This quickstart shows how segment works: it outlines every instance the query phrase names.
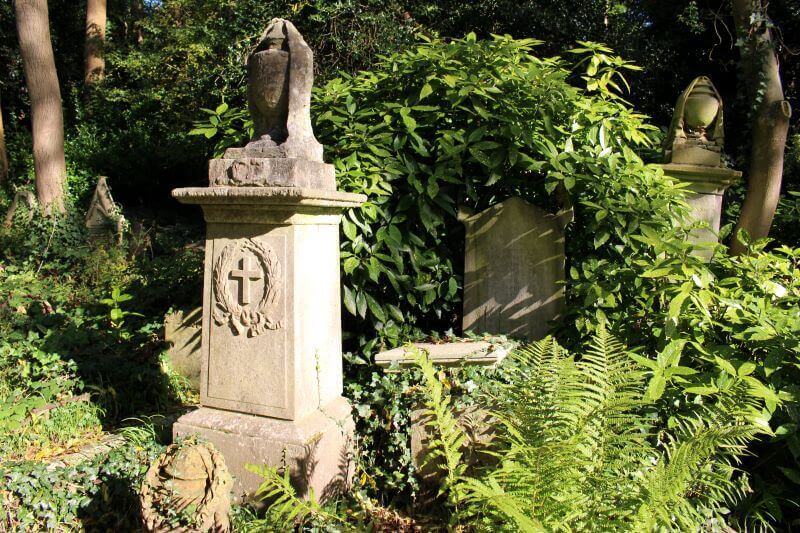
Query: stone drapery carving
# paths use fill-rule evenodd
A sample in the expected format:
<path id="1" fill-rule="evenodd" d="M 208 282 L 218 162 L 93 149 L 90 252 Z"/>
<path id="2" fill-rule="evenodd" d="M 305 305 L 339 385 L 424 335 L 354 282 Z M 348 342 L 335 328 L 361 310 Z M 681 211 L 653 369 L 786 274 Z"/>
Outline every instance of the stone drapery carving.
<path id="1" fill-rule="evenodd" d="M 664 159 L 665 163 L 690 164 L 708 166 L 721 166 L 721 154 L 724 144 L 723 111 L 722 99 L 710 79 L 704 75 L 694 79 L 677 100 L 673 117 L 664 146 Z"/>
<path id="2" fill-rule="evenodd" d="M 336 190 L 333 166 L 323 164 L 323 147 L 314 136 L 310 116 L 310 105 L 313 80 L 313 53 L 293 24 L 287 20 L 276 18 L 271 21 L 262 35 L 258 45 L 248 59 L 248 107 L 254 123 L 254 136 L 246 146 L 227 149 L 222 157 L 209 161 L 209 182 L 211 186 L 259 187 L 297 187 Z"/>
<path id="3" fill-rule="evenodd" d="M 220 325 L 229 324 L 239 336 L 245 332 L 251 337 L 282 327 L 282 323 L 277 306 L 282 284 L 281 264 L 275 252 L 266 244 L 250 239 L 245 239 L 226 246 L 217 258 L 213 270 L 213 288 L 215 303 L 213 314 L 214 320 Z M 251 301 L 250 281 L 263 280 L 263 296 L 255 303 Z M 238 297 L 230 291 L 229 281 L 232 277 L 240 283 L 240 293 Z M 256 270 L 249 270 L 251 254 L 256 260 Z M 242 269 L 236 268 L 236 264 L 241 259 Z"/>
<path id="4" fill-rule="evenodd" d="M 192 439 L 171 445 L 149 468 L 144 480 L 140 495 L 143 526 L 144 530 L 152 533 L 210 531 L 220 533 L 230 531 L 229 515 L 233 480 L 220 453 L 210 443 L 197 443 Z"/>
<path id="5" fill-rule="evenodd" d="M 248 156 L 255 152 L 262 157 L 283 157 L 322 161 L 322 147 L 314 137 L 310 117 L 310 104 L 313 79 L 313 53 L 292 22 L 277 18 L 271 21 L 262 35 L 259 43 L 248 59 L 248 106 L 254 122 L 254 138 L 244 149 Z"/>

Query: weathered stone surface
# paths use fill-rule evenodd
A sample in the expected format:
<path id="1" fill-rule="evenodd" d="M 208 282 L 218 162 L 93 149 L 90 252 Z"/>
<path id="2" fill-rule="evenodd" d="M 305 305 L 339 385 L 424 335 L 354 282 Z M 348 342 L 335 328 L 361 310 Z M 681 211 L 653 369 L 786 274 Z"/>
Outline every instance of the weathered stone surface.
<path id="1" fill-rule="evenodd" d="M 201 343 L 202 307 L 189 310 L 180 310 L 167 314 L 164 321 L 165 333 L 165 340 L 170 346 L 167 353 L 168 359 L 173 370 L 187 379 L 194 390 L 199 390 L 200 386 L 201 362 Z"/>
<path id="2" fill-rule="evenodd" d="M 220 448 L 237 482 L 237 496 L 252 495 L 261 481 L 244 468 L 247 463 L 283 466 L 291 471 L 297 488 L 304 492 L 312 486 L 318 496 L 327 496 L 350 477 L 349 456 L 353 424 L 348 401 L 342 397 L 342 371 L 339 260 L 339 225 L 343 209 L 360 205 L 367 197 L 335 191 L 333 166 L 322 163 L 322 148 L 313 136 L 309 113 L 313 66 L 311 51 L 290 22 L 274 18 L 248 62 L 248 95 L 256 136 L 246 147 L 227 150 L 224 159 L 210 162 L 210 187 L 177 189 L 172 196 L 184 203 L 202 205 L 207 226 L 202 322 L 200 399 L 203 407 L 180 418 L 173 427 L 174 435 L 201 434 Z"/>
<path id="3" fill-rule="evenodd" d="M 728 187 L 738 181 L 743 173 L 731 169 L 720 167 L 710 167 L 695 165 L 667 164 L 661 166 L 665 174 L 687 185 L 686 200 L 690 207 L 692 220 L 706 225 L 707 227 L 693 229 L 690 235 L 691 240 L 699 246 L 695 251 L 696 255 L 709 260 L 713 251 L 710 247 L 702 245 L 717 243 L 721 217 L 721 211 L 724 194 Z"/>
<path id="4" fill-rule="evenodd" d="M 267 157 L 296 158 L 322 162 L 322 147 L 314 137 L 310 117 L 310 103 L 313 80 L 313 53 L 292 23 L 284 19 L 276 18 L 271 21 L 262 35 L 260 43 L 248 59 L 248 104 L 254 123 L 254 138 L 245 148 L 249 150 L 263 150 Z"/>
<path id="5" fill-rule="evenodd" d="M 495 428 L 498 421 L 484 408 L 474 405 L 459 408 L 454 410 L 454 415 L 458 426 L 466 437 L 461 448 L 463 463 L 470 468 L 491 464 L 495 459 L 489 452 L 496 434 Z M 412 410 L 411 417 L 410 446 L 411 450 L 412 462 L 417 469 L 423 484 L 432 487 L 438 487 L 441 481 L 441 469 L 442 457 L 425 461 L 430 451 L 431 432 L 429 425 L 432 420 L 423 408 Z"/>
<path id="6" fill-rule="evenodd" d="M 209 532 L 221 533 L 230 531 L 229 515 L 233 482 L 222 456 L 211 444 L 191 440 L 171 445 L 148 469 L 140 493 L 143 527 L 145 531 L 156 533 L 179 532 Z M 175 524 L 176 515 L 182 515 L 179 526 Z"/>
<path id="7" fill-rule="evenodd" d="M 91 238 L 98 241 L 112 241 L 121 242 L 125 225 L 125 220 L 119 207 L 114 201 L 107 183 L 107 177 L 101 176 L 99 178 L 86 215 L 85 224 Z"/>
<path id="8" fill-rule="evenodd" d="M 518 198 L 511 198 L 477 214 L 462 213 L 459 218 L 466 225 L 466 237 L 463 312 L 463 329 L 481 333 L 503 334 L 535 341 L 546 336 L 550 321 L 558 317 L 564 307 L 564 289 L 562 284 L 565 280 L 564 227 L 571 218 L 571 210 L 552 215 Z"/>
<path id="9" fill-rule="evenodd" d="M 195 434 L 214 443 L 224 456 L 228 466 L 235 477 L 234 496 L 237 501 L 247 501 L 263 479 L 245 468 L 246 464 L 281 466 L 289 469 L 291 479 L 299 494 L 305 496 L 312 488 L 316 498 L 325 499 L 339 494 L 347 488 L 353 469 L 352 439 L 354 428 L 350 406 L 346 399 L 341 397 L 297 420 L 283 420 L 203 407 L 179 419 L 173 430 L 176 436 Z"/>
<path id="10" fill-rule="evenodd" d="M 412 343 L 408 346 L 400 347 L 378 353 L 375 357 L 375 363 L 379 366 L 387 368 L 395 362 L 400 366 L 414 366 L 414 350 L 421 350 L 427 353 L 430 360 L 435 364 L 445 366 L 475 365 L 492 366 L 501 362 L 509 352 L 514 343 L 510 342 L 504 344 L 500 344 L 487 341 L 455 341 L 457 342 L 434 343 Z"/>
<path id="11" fill-rule="evenodd" d="M 691 219 L 708 227 L 693 229 L 690 238 L 697 246 L 694 254 L 709 260 L 713 252 L 712 245 L 718 242 L 722 203 L 725 190 L 742 176 L 740 172 L 726 168 L 720 156 L 724 147 L 723 101 L 709 78 L 702 76 L 693 80 L 677 101 L 671 126 L 664 144 L 664 160 L 666 164 L 661 165 L 666 174 L 687 185 L 686 201 L 691 206 Z"/>
<path id="12" fill-rule="evenodd" d="M 37 204 L 36 196 L 33 192 L 26 190 L 18 190 L 15 194 L 4 221 L 5 226 L 8 227 L 12 225 L 15 214 L 21 207 L 21 206 L 27 209 L 27 220 L 31 220 L 33 216 L 33 211 Z"/>
<path id="13" fill-rule="evenodd" d="M 724 145 L 723 106 L 721 97 L 708 77 L 702 76 L 694 79 L 679 98 L 676 104 L 672 122 L 664 146 L 664 163 L 699 165 L 715 167 L 721 166 L 721 153 Z"/>
<path id="14" fill-rule="evenodd" d="M 209 182 L 211 186 L 297 187 L 336 190 L 334 166 L 318 162 L 299 159 L 275 159 L 239 156 L 229 154 L 234 150 L 245 150 L 243 149 L 229 149 L 222 159 L 212 159 L 209 163 Z"/>

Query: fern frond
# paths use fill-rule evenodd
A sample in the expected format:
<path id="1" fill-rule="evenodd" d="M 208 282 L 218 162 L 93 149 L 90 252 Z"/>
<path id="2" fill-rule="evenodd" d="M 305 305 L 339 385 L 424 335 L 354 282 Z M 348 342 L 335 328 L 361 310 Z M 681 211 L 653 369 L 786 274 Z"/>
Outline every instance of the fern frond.
<path id="1" fill-rule="evenodd" d="M 275 531 L 292 529 L 299 524 L 311 523 L 317 526 L 334 526 L 350 530 L 345 521 L 334 514 L 327 512 L 319 503 L 312 492 L 307 499 L 299 498 L 292 484 L 288 468 L 282 476 L 278 468 L 266 465 L 246 465 L 246 469 L 262 477 L 263 481 L 256 492 L 256 496 L 269 504 L 267 520 L 253 525 L 254 529 L 263 531 L 262 527 L 266 525 L 268 530 L 275 526 Z"/>
<path id="2" fill-rule="evenodd" d="M 425 405 L 424 414 L 427 420 L 426 425 L 430 435 L 429 450 L 422 462 L 422 468 L 433 463 L 444 475 L 441 492 L 446 494 L 450 503 L 457 512 L 463 496 L 459 486 L 466 468 L 462 452 L 466 437 L 451 410 L 451 401 L 438 377 L 436 368 L 430 360 L 425 352 L 417 350 L 414 356 L 416 364 L 422 373 L 423 400 Z"/>

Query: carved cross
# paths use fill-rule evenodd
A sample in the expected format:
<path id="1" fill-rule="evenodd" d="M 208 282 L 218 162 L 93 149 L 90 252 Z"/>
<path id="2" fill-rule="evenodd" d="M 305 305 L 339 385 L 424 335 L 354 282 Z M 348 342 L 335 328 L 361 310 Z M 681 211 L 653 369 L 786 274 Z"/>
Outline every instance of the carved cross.
<path id="1" fill-rule="evenodd" d="M 240 300 L 242 305 L 246 305 L 251 303 L 251 281 L 256 281 L 262 279 L 263 275 L 261 270 L 251 266 L 251 256 L 245 256 L 241 258 L 242 269 L 232 269 L 229 277 L 240 282 Z"/>

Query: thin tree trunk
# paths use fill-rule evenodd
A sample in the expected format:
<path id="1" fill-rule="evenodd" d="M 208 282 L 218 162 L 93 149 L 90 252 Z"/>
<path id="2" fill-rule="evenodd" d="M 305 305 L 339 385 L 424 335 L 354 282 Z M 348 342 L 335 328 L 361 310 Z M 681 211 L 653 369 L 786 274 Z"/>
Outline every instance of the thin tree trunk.
<path id="1" fill-rule="evenodd" d="M 49 28 L 47 0 L 15 0 L 16 21 L 24 72 L 31 103 L 33 138 L 33 149 L 37 196 L 39 203 L 46 212 L 64 211 L 64 184 L 66 172 L 64 149 L 64 134 L 61 96 L 55 64 Z"/>
<path id="2" fill-rule="evenodd" d="M 784 158 L 791 108 L 783 93 L 778 61 L 771 33 L 761 20 L 766 14 L 761 0 L 733 0 L 732 7 L 738 35 L 744 42 L 741 48 L 741 60 L 750 101 L 761 98 L 754 115 L 748 173 L 748 189 L 731 246 L 732 254 L 742 254 L 747 248 L 738 238 L 739 230 L 745 230 L 753 240 L 768 236 L 780 195 Z"/>
<path id="3" fill-rule="evenodd" d="M 144 10 L 143 0 L 133 0 L 133 7 L 132 7 L 134 31 L 136 39 L 136 43 L 140 45 L 142 44 L 144 38 L 142 29 L 141 22 L 145 15 Z"/>
<path id="4" fill-rule="evenodd" d="M 4 186 L 7 182 L 9 168 L 9 164 L 5 140 L 4 127 L 2 113 L 2 107 L 0 103 L 0 186 Z"/>
<path id="5" fill-rule="evenodd" d="M 103 79 L 105 66 L 104 55 L 105 37 L 107 18 L 107 4 L 106 0 L 87 0 L 87 8 L 85 38 L 85 83 L 88 87 Z"/>

